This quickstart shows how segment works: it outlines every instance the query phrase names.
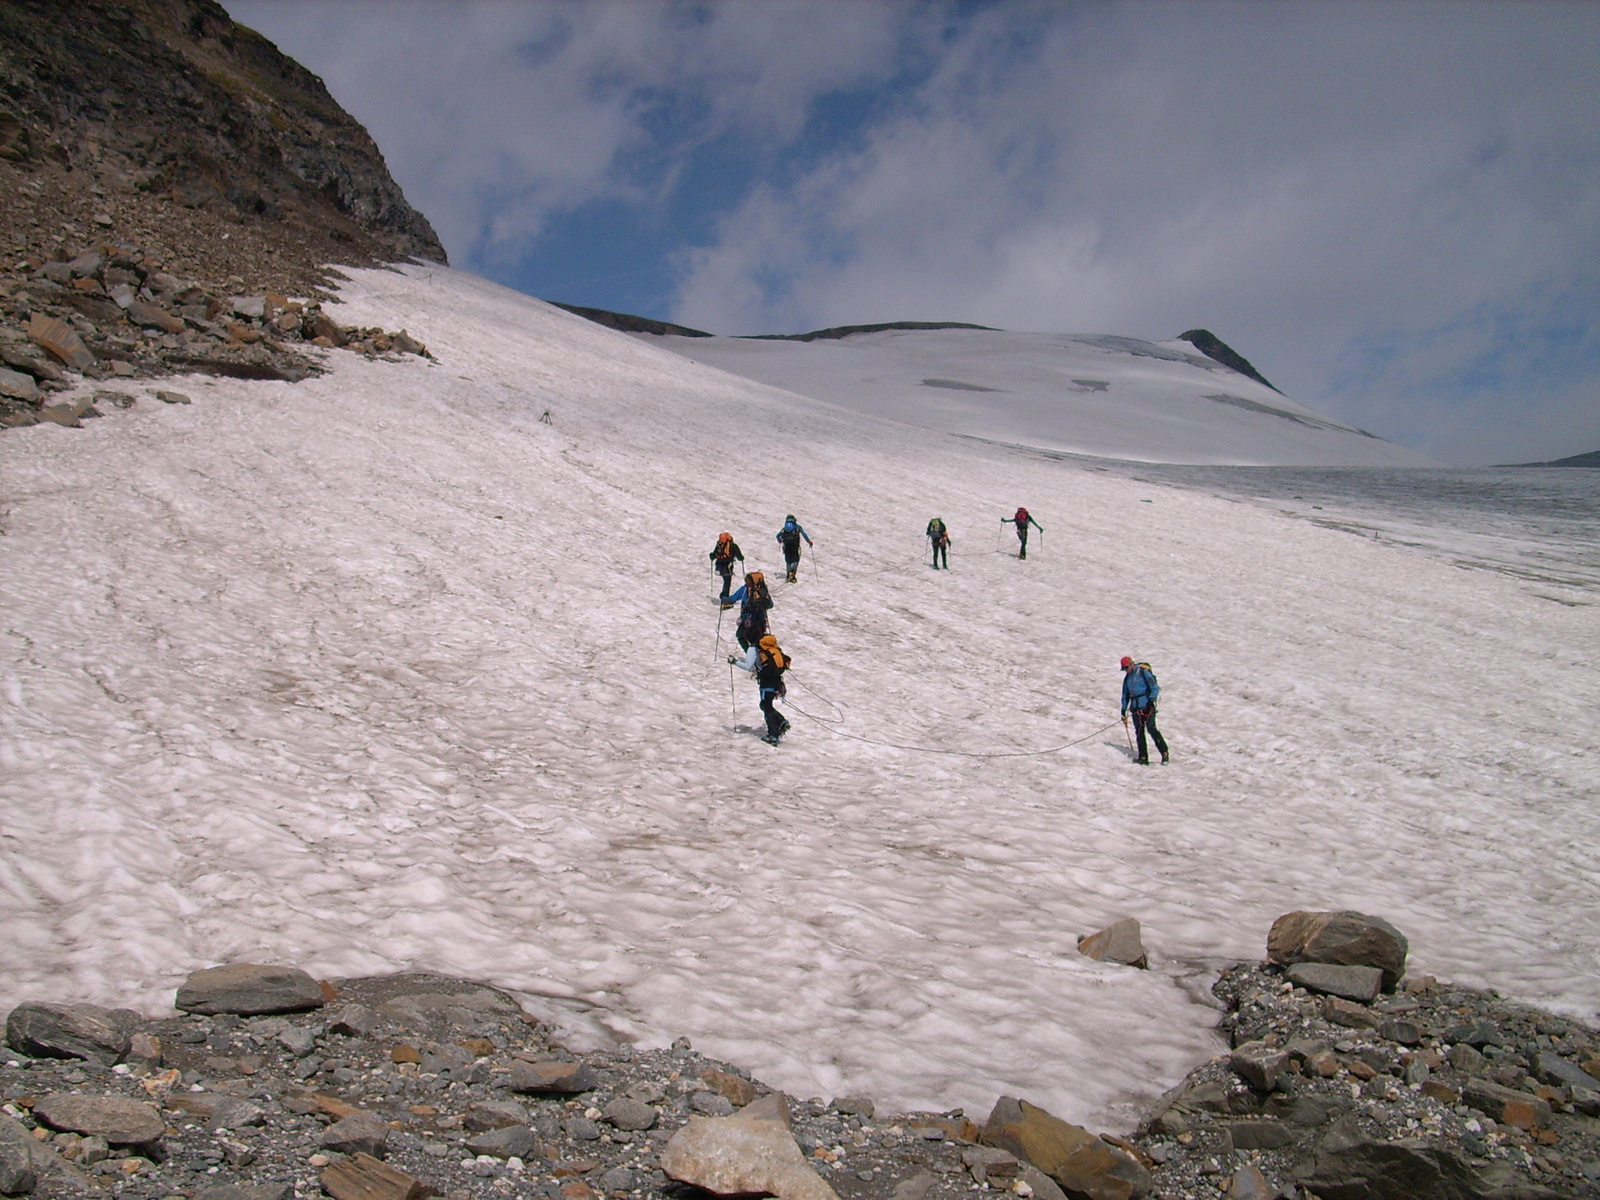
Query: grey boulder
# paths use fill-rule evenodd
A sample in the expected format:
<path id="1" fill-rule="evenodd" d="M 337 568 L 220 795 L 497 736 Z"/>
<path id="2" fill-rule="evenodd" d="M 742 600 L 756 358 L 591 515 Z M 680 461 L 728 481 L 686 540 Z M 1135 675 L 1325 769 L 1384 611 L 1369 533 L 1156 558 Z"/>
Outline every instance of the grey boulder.
<path id="1" fill-rule="evenodd" d="M 154 1104 L 117 1097 L 58 1093 L 44 1097 L 34 1108 L 34 1115 L 45 1124 L 59 1131 L 102 1137 L 112 1145 L 143 1145 L 155 1142 L 161 1137 L 166 1126 Z"/>
<path id="2" fill-rule="evenodd" d="M 254 1015 L 301 1011 L 321 1007 L 324 1003 L 321 986 L 307 973 L 296 968 L 254 964 L 232 964 L 194 972 L 178 990 L 174 1005 L 182 1011 L 211 1015 L 220 1014 Z"/>
<path id="3" fill-rule="evenodd" d="M 485 1155 L 502 1159 L 516 1157 L 526 1160 L 532 1158 L 537 1147 L 535 1135 L 527 1125 L 512 1125 L 486 1132 L 472 1138 L 465 1143 L 465 1149 L 473 1155 Z"/>
<path id="4" fill-rule="evenodd" d="M 1383 970 L 1377 967 L 1310 962 L 1298 962 L 1288 967 L 1286 976 L 1290 982 L 1312 991 L 1335 996 L 1363 1004 L 1371 1004 L 1383 987 Z"/>
<path id="5" fill-rule="evenodd" d="M 1130 917 L 1122 919 L 1095 933 L 1079 938 L 1077 948 L 1082 955 L 1098 961 L 1107 961 L 1146 970 L 1148 964 L 1148 956 L 1142 941 L 1140 922 Z"/>
<path id="6" fill-rule="evenodd" d="M 1295 911 L 1276 918 L 1269 932 L 1267 950 L 1270 961 L 1286 966 L 1301 962 L 1376 967 L 1383 971 L 1383 988 L 1392 989 L 1404 975 L 1408 946 L 1407 940 L 1395 927 L 1381 918 L 1352 911 L 1326 912 Z"/>
<path id="7" fill-rule="evenodd" d="M 79 1058 L 110 1066 L 121 1060 L 128 1053 L 131 1028 L 140 1018 L 129 1010 L 111 1010 L 85 1004 L 28 1003 L 20 1004 L 10 1012 L 6 1024 L 6 1041 L 15 1051 L 34 1057 Z"/>

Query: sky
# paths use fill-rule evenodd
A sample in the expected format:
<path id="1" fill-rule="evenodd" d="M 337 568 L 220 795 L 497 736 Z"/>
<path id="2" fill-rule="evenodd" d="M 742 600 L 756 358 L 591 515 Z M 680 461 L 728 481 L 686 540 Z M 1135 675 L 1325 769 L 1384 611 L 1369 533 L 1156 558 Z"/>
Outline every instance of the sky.
<path id="1" fill-rule="evenodd" d="M 1543 460 L 1600 449 L 1600 4 L 1571 3 L 994 3 L 506 3 L 385 0 L 227 0 L 228 11 L 323 77 L 334 97 L 369 128 L 411 202 L 431 219 L 455 264 L 538 297 L 652 316 L 727 335 L 897 320 L 963 320 L 1015 330 L 1119 334 L 1161 340 L 1197 326 L 1214 330 L 1291 397 L 1451 464 Z"/>

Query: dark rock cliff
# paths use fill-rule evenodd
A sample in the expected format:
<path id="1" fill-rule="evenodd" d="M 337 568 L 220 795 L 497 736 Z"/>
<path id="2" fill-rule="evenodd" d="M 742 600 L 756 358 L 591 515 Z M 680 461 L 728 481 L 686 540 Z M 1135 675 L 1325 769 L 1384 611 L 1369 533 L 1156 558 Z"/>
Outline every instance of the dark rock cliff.
<path id="1" fill-rule="evenodd" d="M 350 263 L 417 257 L 443 262 L 446 255 L 428 220 L 409 206 L 367 131 L 334 101 L 320 80 L 255 32 L 233 21 L 215 0 L 74 0 L 3 0 L 0 9 L 0 163 L 45 178 L 50 190 L 120 198 L 128 220 L 156 219 L 155 205 L 201 211 L 270 239 L 290 238 L 297 258 Z"/>

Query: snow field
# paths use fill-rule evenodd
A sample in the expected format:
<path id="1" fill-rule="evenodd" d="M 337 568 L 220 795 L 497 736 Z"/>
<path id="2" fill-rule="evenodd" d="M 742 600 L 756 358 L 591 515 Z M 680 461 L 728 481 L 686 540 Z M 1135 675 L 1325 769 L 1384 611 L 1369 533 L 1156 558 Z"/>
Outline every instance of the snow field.
<path id="1" fill-rule="evenodd" d="M 439 360 L 389 363 L 330 353 L 331 375 L 297 385 L 185 379 L 188 408 L 146 402 L 75 431 L 43 426 L 0 437 L 0 682 L 0 917 L 11 941 L 0 999 L 77 998 L 161 1010 L 186 971 L 230 959 L 293 962 L 326 977 L 430 968 L 512 988 L 577 1038 L 691 1039 L 801 1096 L 867 1092 L 885 1106 L 985 1109 L 1002 1090 L 1099 1127 L 1117 1127 L 1218 1046 L 1203 993 L 1218 962 L 1260 955 L 1270 920 L 1293 907 L 1353 907 L 1387 916 L 1412 938 L 1413 967 L 1592 1016 L 1600 958 L 1596 793 L 1596 610 L 1552 604 L 1517 584 L 1192 490 L 1135 482 L 832 408 L 704 367 L 457 272 L 353 271 L 341 320 L 411 329 Z M 776 751 L 757 742 L 756 689 L 722 662 L 707 552 L 723 527 L 778 584 L 772 626 L 791 656 L 791 734 Z M 1115 720 L 1121 653 L 1154 662 L 1172 765 L 1134 768 Z M 1096 965 L 1075 955 L 1075 938 L 1125 914 L 1144 922 L 1151 972 Z M 784 586 L 773 532 L 793 511 L 819 543 L 797 586 Z M 1047 528 L 1023 564 L 998 520 L 1022 502 Z M 951 572 L 929 571 L 920 531 L 938 513 L 952 528 Z M 933 750 L 1038 750 L 1092 735 L 1057 755 L 975 759 Z M 854 736 L 929 748 L 914 753 L 838 736 L 799 709 Z"/>

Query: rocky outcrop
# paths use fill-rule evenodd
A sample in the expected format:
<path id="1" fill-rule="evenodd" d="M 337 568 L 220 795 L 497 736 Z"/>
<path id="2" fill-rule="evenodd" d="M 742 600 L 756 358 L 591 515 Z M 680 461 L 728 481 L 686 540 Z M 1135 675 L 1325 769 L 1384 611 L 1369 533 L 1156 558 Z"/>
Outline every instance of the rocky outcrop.
<path id="1" fill-rule="evenodd" d="M 9 0 L 0 11 L 0 158 L 21 167 L 52 165 L 80 173 L 86 198 L 106 200 L 100 210 L 115 227 L 114 196 L 123 195 L 216 210 L 239 222 L 278 224 L 345 251 L 330 259 L 419 257 L 444 262 L 445 253 L 427 220 L 409 206 L 367 131 L 335 102 L 319 79 L 253 31 L 233 21 L 215 0 L 85 0 L 66 6 L 47 0 Z"/>
<path id="2" fill-rule="evenodd" d="M 1203 354 L 1217 362 L 1275 391 L 1279 391 L 1244 357 L 1210 331 L 1202 328 L 1188 330 L 1179 335 L 1180 340 L 1188 342 Z"/>

